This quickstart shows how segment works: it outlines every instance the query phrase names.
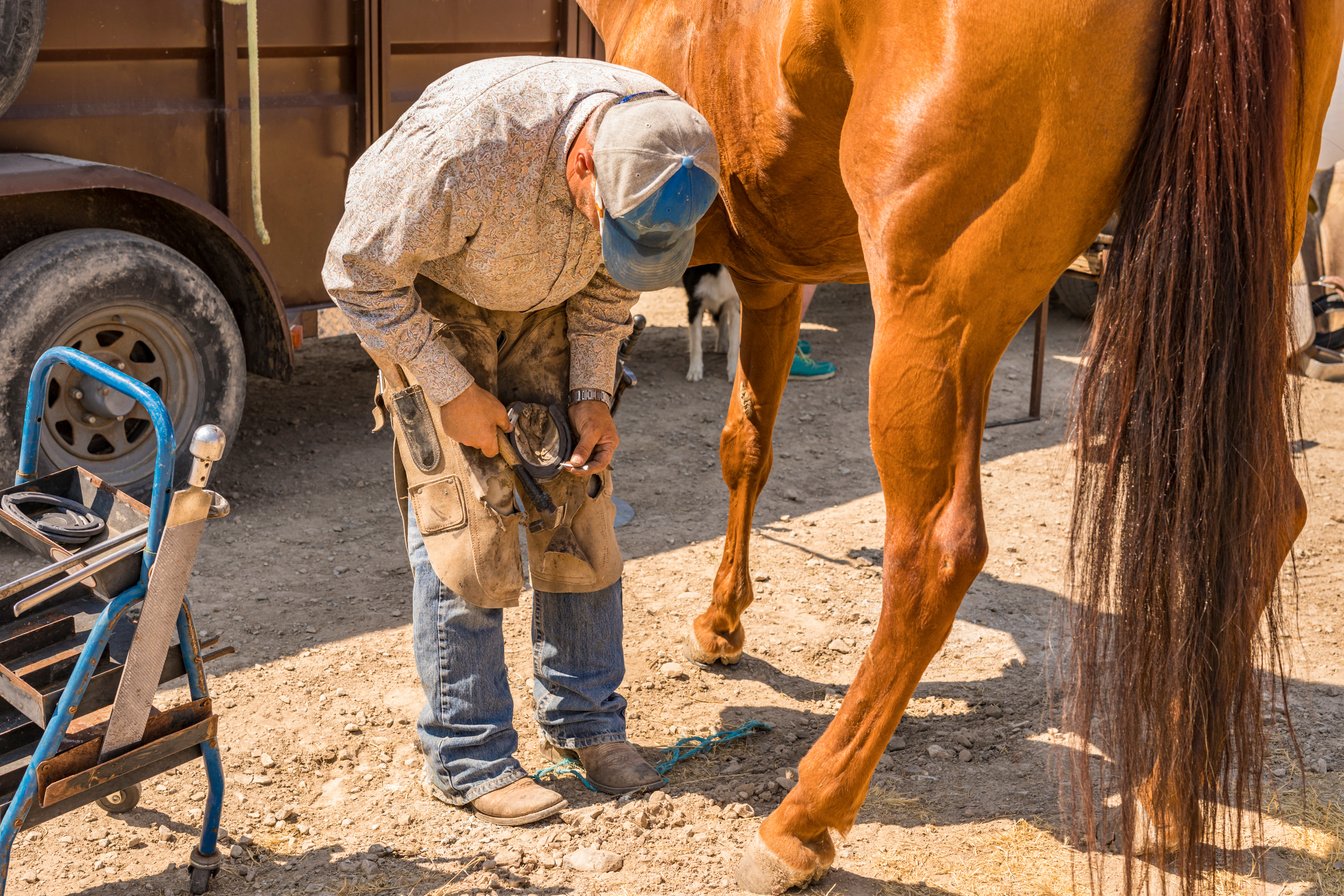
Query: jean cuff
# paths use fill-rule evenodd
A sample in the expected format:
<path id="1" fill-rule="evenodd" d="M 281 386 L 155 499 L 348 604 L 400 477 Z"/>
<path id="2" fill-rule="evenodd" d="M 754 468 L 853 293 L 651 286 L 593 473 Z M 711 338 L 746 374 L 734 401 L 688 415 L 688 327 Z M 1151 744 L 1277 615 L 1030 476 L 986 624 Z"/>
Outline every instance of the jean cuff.
<path id="1" fill-rule="evenodd" d="M 576 750 L 608 743 L 623 742 L 627 740 L 627 734 L 623 731 L 591 735 L 583 737 L 555 738 L 543 731 L 542 738 L 551 745 L 560 749 L 571 750 Z"/>
<path id="2" fill-rule="evenodd" d="M 522 778 L 527 777 L 527 773 L 520 766 L 516 765 L 494 778 L 471 787 L 464 795 L 460 793 L 446 783 L 442 775 L 427 767 L 431 784 L 438 789 L 447 803 L 454 806 L 464 807 L 484 795 L 507 786 Z"/>

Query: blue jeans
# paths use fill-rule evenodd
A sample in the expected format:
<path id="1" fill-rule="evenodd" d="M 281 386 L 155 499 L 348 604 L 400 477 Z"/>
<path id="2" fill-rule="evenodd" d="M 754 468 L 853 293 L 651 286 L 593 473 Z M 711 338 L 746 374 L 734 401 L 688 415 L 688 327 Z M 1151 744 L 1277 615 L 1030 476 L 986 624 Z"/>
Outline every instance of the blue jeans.
<path id="1" fill-rule="evenodd" d="M 502 629 L 503 610 L 473 606 L 444 586 L 434 572 L 412 510 L 408 507 L 407 548 L 413 575 L 413 644 L 415 659 L 427 701 L 418 721 L 419 738 L 431 774 L 451 803 L 465 804 L 527 775 L 515 757 L 518 736 L 513 726 L 513 705 L 507 677 Z M 546 741 L 563 748 L 573 749 L 626 740 L 625 699 L 616 692 L 624 676 L 622 641 L 622 590 L 620 581 L 603 590 L 582 594 L 534 591 L 532 629 L 535 714 Z"/>

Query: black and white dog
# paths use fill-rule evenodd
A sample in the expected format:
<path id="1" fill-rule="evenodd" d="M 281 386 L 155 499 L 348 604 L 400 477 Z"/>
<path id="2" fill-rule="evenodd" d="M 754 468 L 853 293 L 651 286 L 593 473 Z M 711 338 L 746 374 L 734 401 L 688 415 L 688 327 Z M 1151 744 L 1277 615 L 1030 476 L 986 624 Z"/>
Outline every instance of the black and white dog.
<path id="1" fill-rule="evenodd" d="M 691 382 L 703 379 L 702 326 L 704 312 L 708 311 L 713 318 L 716 328 L 715 352 L 726 347 L 727 376 L 730 381 L 735 377 L 740 344 L 741 311 L 740 300 L 727 269 L 718 264 L 691 266 L 683 275 L 682 281 L 688 297 L 688 311 L 690 327 L 688 336 L 690 361 L 686 379 Z"/>

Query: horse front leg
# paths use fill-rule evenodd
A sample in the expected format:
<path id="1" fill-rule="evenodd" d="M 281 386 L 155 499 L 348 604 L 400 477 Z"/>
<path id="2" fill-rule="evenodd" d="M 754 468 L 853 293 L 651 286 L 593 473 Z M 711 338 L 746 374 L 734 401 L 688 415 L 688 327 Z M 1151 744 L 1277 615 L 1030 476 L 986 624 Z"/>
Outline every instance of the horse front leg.
<path id="1" fill-rule="evenodd" d="M 752 282 L 733 277 L 742 303 L 741 343 L 736 379 L 720 446 L 722 473 L 730 494 L 725 544 L 709 607 L 693 620 L 685 653 L 694 662 L 734 664 L 742 657 L 744 638 L 741 615 L 753 600 L 749 563 L 749 541 L 755 505 L 769 474 L 772 461 L 771 437 L 796 345 L 800 316 L 801 289 L 795 284 Z"/>

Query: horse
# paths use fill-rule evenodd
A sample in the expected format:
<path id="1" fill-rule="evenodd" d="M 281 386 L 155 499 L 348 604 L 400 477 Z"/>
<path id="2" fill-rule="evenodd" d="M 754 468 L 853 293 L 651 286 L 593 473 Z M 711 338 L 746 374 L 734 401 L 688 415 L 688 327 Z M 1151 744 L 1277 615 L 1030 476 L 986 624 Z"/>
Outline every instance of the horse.
<path id="1" fill-rule="evenodd" d="M 614 62 L 649 72 L 701 110 L 717 133 L 722 168 L 721 195 L 699 226 L 693 262 L 728 266 L 744 306 L 740 358 L 719 451 L 730 498 L 725 543 L 709 606 L 692 621 L 687 652 L 700 663 L 737 663 L 744 649 L 743 613 L 753 600 L 748 545 L 753 509 L 771 468 L 771 437 L 799 327 L 800 282 L 869 282 L 875 317 L 869 412 L 872 450 L 886 505 L 880 622 L 840 710 L 800 763 L 797 784 L 760 826 L 736 872 L 742 889 L 773 894 L 820 879 L 835 859 L 831 832 L 851 829 L 877 762 L 989 551 L 981 506 L 979 455 L 991 378 L 1000 355 L 1059 275 L 1119 208 L 1119 221 L 1075 398 L 1076 481 L 1070 551 L 1072 623 L 1062 712 L 1082 743 L 1063 778 L 1080 825 L 1111 818 L 1097 794 L 1107 788 L 1129 795 L 1117 811 L 1126 891 L 1142 884 L 1144 846 L 1173 861 L 1185 894 L 1209 888 L 1210 840 L 1235 847 L 1244 810 L 1258 818 L 1263 747 L 1261 658 L 1275 666 L 1280 570 L 1306 515 L 1288 447 L 1287 284 L 1344 34 L 1344 0 L 1043 0 L 1005 5 L 984 0 L 579 0 Z M 1109 761 L 1096 773 L 1087 760 L 1093 742 Z"/>

